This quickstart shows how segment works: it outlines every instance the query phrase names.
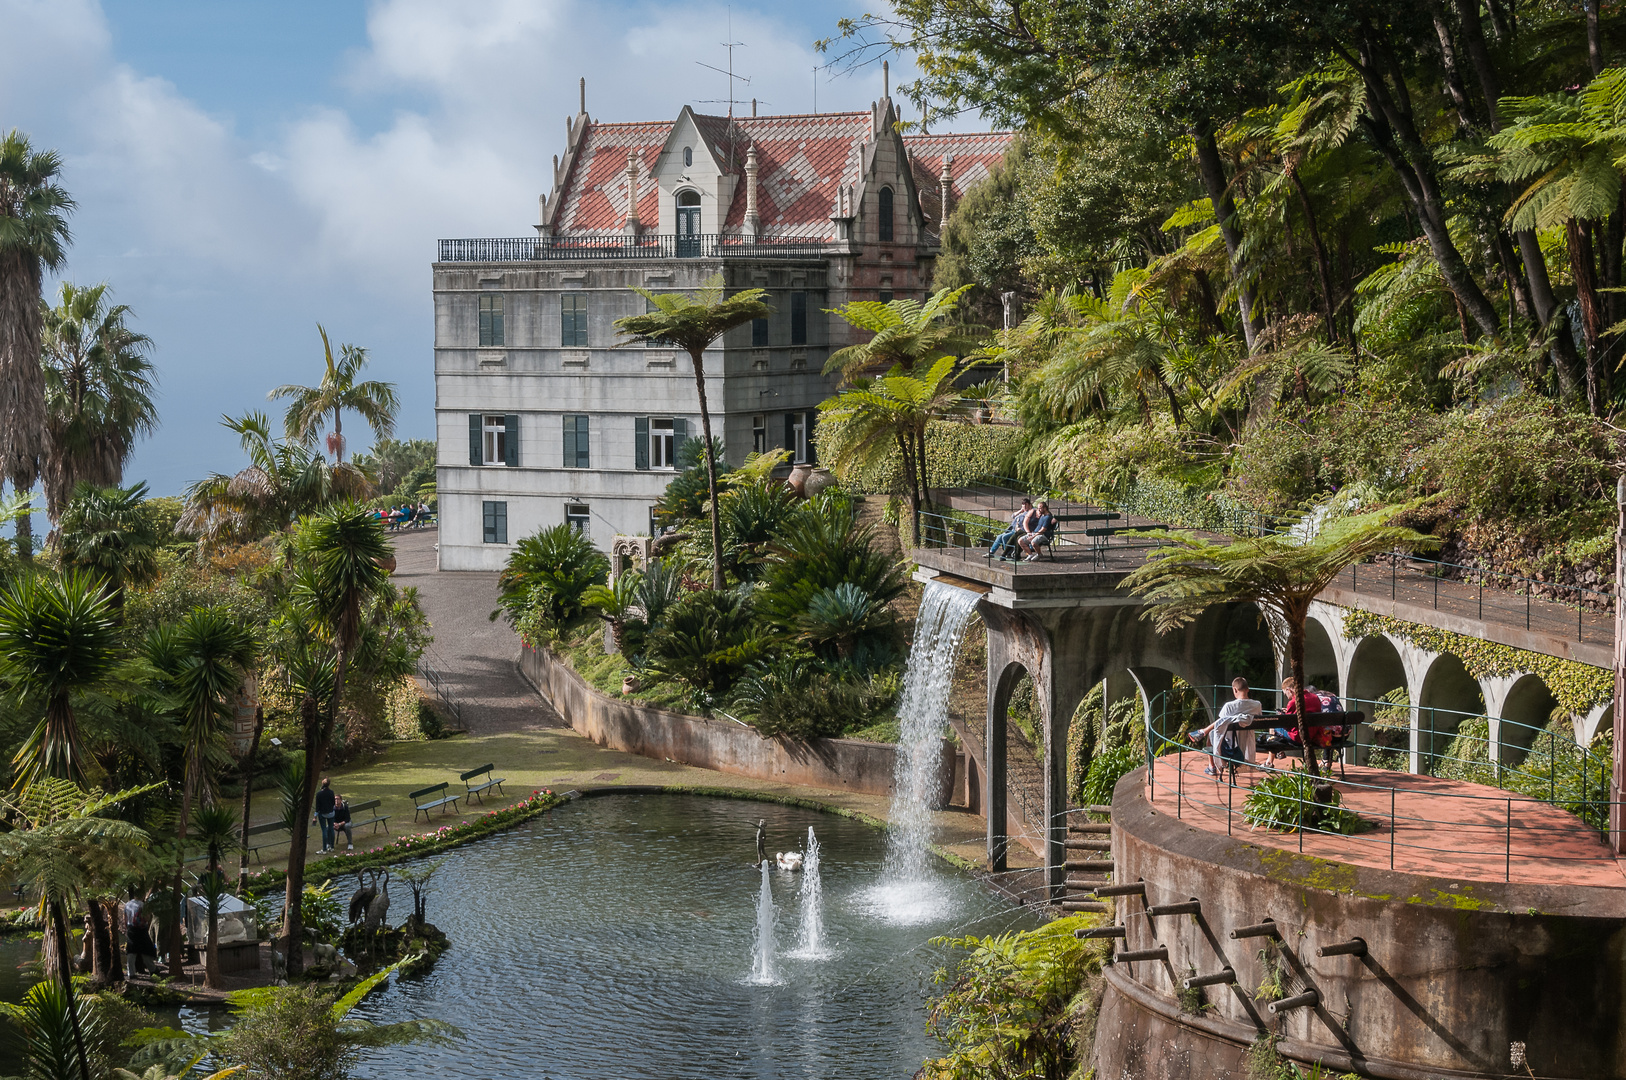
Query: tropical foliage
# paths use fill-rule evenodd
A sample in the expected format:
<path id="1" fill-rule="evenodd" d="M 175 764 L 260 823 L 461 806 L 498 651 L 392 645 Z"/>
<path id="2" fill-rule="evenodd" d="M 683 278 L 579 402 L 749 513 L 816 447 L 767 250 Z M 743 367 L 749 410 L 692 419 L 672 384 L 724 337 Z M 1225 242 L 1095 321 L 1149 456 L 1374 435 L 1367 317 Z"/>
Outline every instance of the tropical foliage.
<path id="1" fill-rule="evenodd" d="M 392 434 L 400 401 L 393 384 L 358 378 L 368 359 L 366 349 L 350 344 L 340 345 L 340 359 L 336 360 L 325 328 L 317 326 L 324 348 L 325 369 L 319 384 L 313 387 L 289 383 L 270 390 L 268 398 L 289 400 L 285 416 L 285 431 L 288 438 L 308 446 L 313 445 L 330 415 L 333 423 L 326 444 L 336 463 L 343 463 L 345 446 L 342 424 L 344 411 L 353 411 L 361 415 L 379 439 L 386 439 Z"/>

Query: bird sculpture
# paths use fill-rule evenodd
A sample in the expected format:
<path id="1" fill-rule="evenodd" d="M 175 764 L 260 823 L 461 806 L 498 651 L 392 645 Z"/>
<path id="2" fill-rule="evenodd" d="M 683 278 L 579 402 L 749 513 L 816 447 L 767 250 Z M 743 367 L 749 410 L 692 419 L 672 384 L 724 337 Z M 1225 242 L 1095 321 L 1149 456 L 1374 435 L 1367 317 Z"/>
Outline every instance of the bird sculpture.
<path id="1" fill-rule="evenodd" d="M 801 871 L 803 867 L 803 854 L 799 852 L 781 852 L 776 854 L 776 862 L 779 869 L 789 871 Z"/>
<path id="2" fill-rule="evenodd" d="M 384 871 L 381 879 L 375 874 L 376 895 L 372 896 L 367 904 L 364 929 L 370 932 L 376 931 L 384 924 L 390 904 L 388 889 L 389 873 Z"/>
<path id="3" fill-rule="evenodd" d="M 363 878 L 363 873 L 357 873 L 358 888 L 350 900 L 348 911 L 349 924 L 354 925 L 361 921 L 366 914 L 370 905 L 377 894 L 377 883 L 376 872 L 372 884 L 368 884 Z"/>
<path id="4" fill-rule="evenodd" d="M 755 865 L 759 866 L 767 860 L 765 820 L 759 820 L 756 830 L 756 845 L 757 859 Z"/>

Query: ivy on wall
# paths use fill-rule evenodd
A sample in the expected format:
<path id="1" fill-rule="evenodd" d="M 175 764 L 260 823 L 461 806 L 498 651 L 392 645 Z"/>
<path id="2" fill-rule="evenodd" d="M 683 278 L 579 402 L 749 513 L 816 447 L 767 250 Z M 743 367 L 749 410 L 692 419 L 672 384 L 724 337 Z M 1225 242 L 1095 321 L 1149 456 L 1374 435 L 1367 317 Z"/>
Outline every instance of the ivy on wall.
<path id="1" fill-rule="evenodd" d="M 934 489 L 965 486 L 983 477 L 1008 470 L 1020 436 L 1020 429 L 1007 425 L 977 425 L 937 420 L 929 425 L 926 439 L 928 479 Z M 901 464 L 894 452 L 873 468 L 855 470 L 841 478 L 846 487 L 869 494 L 889 494 L 902 491 Z"/>
<path id="2" fill-rule="evenodd" d="M 1470 675 L 1476 679 L 1528 672 L 1540 677 L 1563 708 L 1582 716 L 1613 698 L 1615 677 L 1611 671 L 1570 660 L 1558 658 L 1362 610 L 1346 609 L 1343 625 L 1345 636 L 1355 641 L 1383 633 L 1435 653 L 1448 653 L 1459 658 Z"/>

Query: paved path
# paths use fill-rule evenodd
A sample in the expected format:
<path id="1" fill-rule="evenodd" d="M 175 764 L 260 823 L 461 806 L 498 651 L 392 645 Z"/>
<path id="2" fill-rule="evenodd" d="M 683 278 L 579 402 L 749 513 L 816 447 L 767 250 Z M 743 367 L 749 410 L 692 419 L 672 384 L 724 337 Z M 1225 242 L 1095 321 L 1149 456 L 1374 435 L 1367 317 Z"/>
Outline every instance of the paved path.
<path id="1" fill-rule="evenodd" d="M 357 836 L 358 851 L 381 844 L 405 832 L 422 832 L 469 817 L 467 807 L 415 819 L 407 791 L 448 780 L 458 790 L 457 773 L 490 762 L 508 779 L 506 794 L 475 804 L 472 813 L 502 805 L 542 787 L 561 790 L 623 785 L 682 785 L 749 791 L 806 799 L 884 819 L 890 810 L 884 797 L 761 781 L 666 761 L 658 761 L 602 747 L 575 733 L 517 672 L 518 638 L 501 617 L 494 623 L 487 618 L 495 605 L 496 573 L 435 571 L 433 530 L 397 535 L 397 584 L 416 588 L 436 635 L 431 655 L 462 714 L 468 733 L 441 740 L 388 743 L 376 756 L 332 770 L 334 787 L 354 800 L 382 799 L 392 833 Z M 984 833 L 980 817 L 952 809 L 938 814 L 939 842 L 957 855 L 980 863 L 984 854 Z M 272 820 L 279 813 L 274 790 L 255 793 L 252 821 Z M 284 848 L 266 853 L 269 864 L 287 856 Z M 752 812 L 742 805 L 742 820 Z"/>
<path id="2" fill-rule="evenodd" d="M 1346 783 L 1336 783 L 1344 804 L 1372 827 L 1353 836 L 1291 833 L 1249 828 L 1240 815 L 1251 782 L 1246 774 L 1238 787 L 1222 783 L 1202 773 L 1210 757 L 1192 752 L 1159 757 L 1154 768 L 1153 805 L 1165 813 L 1176 813 L 1185 824 L 1213 832 L 1237 836 L 1257 845 L 1296 851 L 1347 864 L 1469 881 L 1626 887 L 1626 875 L 1599 833 L 1575 817 L 1552 805 L 1482 785 L 1349 765 Z"/>

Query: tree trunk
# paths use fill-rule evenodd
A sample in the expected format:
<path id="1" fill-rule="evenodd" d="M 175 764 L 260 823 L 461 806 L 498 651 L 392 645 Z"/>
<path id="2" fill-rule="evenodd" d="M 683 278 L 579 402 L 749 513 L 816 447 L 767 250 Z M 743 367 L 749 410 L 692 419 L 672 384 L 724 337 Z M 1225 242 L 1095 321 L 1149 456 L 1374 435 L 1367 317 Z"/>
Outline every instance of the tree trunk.
<path id="1" fill-rule="evenodd" d="M 1242 280 L 1242 270 L 1238 261 L 1243 235 L 1238 223 L 1236 206 L 1230 192 L 1212 125 L 1190 131 L 1195 140 L 1198 169 L 1202 185 L 1209 197 L 1226 246 L 1231 275 L 1237 286 L 1239 316 L 1247 348 L 1250 353 L 1254 350 L 1258 331 L 1251 290 Z"/>
<path id="2" fill-rule="evenodd" d="M 294 821 L 295 827 L 291 835 L 286 877 L 283 928 L 283 949 L 286 960 L 286 974 L 291 981 L 303 972 L 302 938 L 302 899 L 309 832 L 308 821 L 311 815 L 322 759 L 320 751 L 321 721 L 317 700 L 307 694 L 301 702 L 301 714 L 306 756 L 305 774 Z"/>
<path id="3" fill-rule="evenodd" d="M 1430 11 L 1440 45 L 1446 89 L 1456 111 L 1461 125 L 1465 129 L 1472 129 L 1476 124 L 1459 68 L 1453 34 L 1439 0 L 1431 0 Z"/>
<path id="4" fill-rule="evenodd" d="M 175 900 L 175 916 L 169 929 L 168 941 L 170 977 L 178 979 L 184 976 L 185 955 L 182 950 L 182 927 L 185 920 L 186 906 L 183 888 L 183 875 L 185 856 L 185 843 L 193 794 L 192 782 L 189 769 L 183 784 L 181 812 L 178 827 L 178 844 L 172 888 Z"/>
<path id="5" fill-rule="evenodd" d="M 1584 0 L 1589 67 L 1592 75 L 1595 79 L 1602 73 L 1603 67 L 1600 20 L 1600 0 Z"/>
<path id="6" fill-rule="evenodd" d="M 111 959 L 110 981 L 114 984 L 122 983 L 125 978 L 125 970 L 122 957 L 123 950 L 119 926 L 119 901 L 115 899 L 103 901 L 104 916 L 107 922 Z"/>
<path id="7" fill-rule="evenodd" d="M 82 1080 L 91 1080 L 82 1031 L 72 984 L 72 967 L 68 951 L 68 935 L 63 905 L 60 900 L 51 900 L 48 905 L 51 921 L 56 931 L 57 960 L 68 1006 L 68 1011 L 81 1072 Z"/>
<path id="8" fill-rule="evenodd" d="M 1288 620 L 1288 645 L 1290 673 L 1296 686 L 1294 707 L 1300 745 L 1303 749 L 1306 768 L 1311 776 L 1319 777 L 1319 771 L 1314 752 L 1309 743 L 1307 717 L 1305 709 L 1305 682 L 1304 663 L 1305 629 L 1304 617 Z"/>
<path id="9" fill-rule="evenodd" d="M 90 967 L 92 982 L 103 987 L 113 982 L 111 971 L 116 964 L 112 943 L 109 933 L 106 911 L 99 899 L 87 899 L 86 904 Z"/>
<path id="10" fill-rule="evenodd" d="M 1501 96 L 1500 80 L 1489 54 L 1482 30 L 1478 0 L 1454 0 L 1457 11 L 1466 54 L 1474 68 L 1480 87 L 1490 128 L 1493 133 L 1501 129 L 1499 103 Z"/>
<path id="11" fill-rule="evenodd" d="M 249 836 L 253 772 L 253 768 L 259 742 L 262 736 L 264 724 L 263 707 L 256 707 L 255 722 L 251 744 L 243 766 L 243 798 L 241 847 L 238 881 L 238 890 L 241 894 L 246 888 L 249 858 Z"/>
<path id="12" fill-rule="evenodd" d="M 921 511 L 914 459 L 913 449 L 907 434 L 900 433 L 897 437 L 900 453 L 900 457 L 905 474 L 904 478 L 911 507 L 911 546 L 917 548 L 921 546 L 920 529 L 920 515 Z"/>
<path id="13" fill-rule="evenodd" d="M 1604 406 L 1602 377 L 1602 326 L 1594 257 L 1587 222 L 1572 217 L 1567 224 L 1567 236 L 1572 274 L 1575 283 L 1586 350 L 1585 369 L 1585 385 L 1589 411 L 1595 416 L 1601 415 Z"/>
<path id="14" fill-rule="evenodd" d="M 701 416 L 703 447 L 708 479 L 709 507 L 713 562 L 713 589 L 722 590 L 725 586 L 718 501 L 718 481 L 703 368 L 703 349 L 691 352 Z"/>
<path id="15" fill-rule="evenodd" d="M 1329 345 L 1337 345 L 1338 338 L 1334 318 L 1333 288 L 1329 258 L 1319 230 L 1314 211 L 1296 167 L 1289 174 L 1296 192 L 1306 221 L 1308 233 L 1317 259 Z"/>
<path id="16" fill-rule="evenodd" d="M 207 937 L 205 953 L 205 986 L 211 989 L 219 989 L 221 975 L 219 966 L 218 935 L 218 905 L 211 903 L 207 918 Z M 223 891 L 224 881 L 219 866 L 218 853 L 211 847 L 209 865 L 210 885 Z"/>

